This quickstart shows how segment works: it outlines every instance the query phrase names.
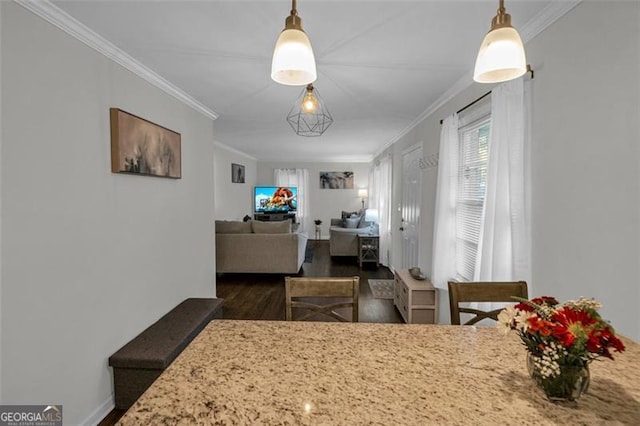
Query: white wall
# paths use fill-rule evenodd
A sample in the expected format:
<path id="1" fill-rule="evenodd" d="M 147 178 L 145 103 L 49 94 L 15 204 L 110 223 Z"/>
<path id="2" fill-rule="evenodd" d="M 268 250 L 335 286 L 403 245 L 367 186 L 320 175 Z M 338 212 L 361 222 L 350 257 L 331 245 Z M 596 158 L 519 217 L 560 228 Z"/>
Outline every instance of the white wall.
<path id="1" fill-rule="evenodd" d="M 242 220 L 245 215 L 253 216 L 253 187 L 255 186 L 257 171 L 257 163 L 256 159 L 241 152 L 230 148 L 220 143 L 215 143 L 214 148 L 215 190 L 215 220 Z M 231 183 L 231 163 L 245 165 L 245 183 Z"/>
<path id="2" fill-rule="evenodd" d="M 306 163 L 278 162 L 259 162 L 256 185 L 274 185 L 274 169 L 279 168 L 306 168 L 309 172 L 309 191 L 310 213 L 312 220 L 318 219 L 322 220 L 321 229 L 321 239 L 329 239 L 330 218 L 341 218 L 341 211 L 355 211 L 362 208 L 362 201 L 357 194 L 359 188 L 366 188 L 368 184 L 369 163 L 352 162 L 348 163 L 316 163 L 310 162 Z M 323 172 L 340 171 L 354 171 L 354 189 L 320 189 L 319 173 Z M 309 236 L 313 238 L 314 234 Z"/>
<path id="3" fill-rule="evenodd" d="M 533 181 L 532 210 L 533 242 L 533 272 L 532 295 L 553 295 L 561 299 L 573 299 L 581 296 L 594 297 L 603 303 L 602 315 L 621 333 L 640 340 L 640 317 L 637 307 L 640 302 L 640 212 L 640 155 L 638 151 L 640 112 L 640 93 L 638 79 L 640 74 L 639 41 L 640 4 L 636 2 L 583 2 L 527 44 L 527 56 L 535 71 L 533 86 L 532 161 Z M 488 91 L 492 87 L 474 83 L 432 114 L 387 150 L 394 156 L 394 207 L 400 204 L 401 151 L 408 146 L 422 141 L 424 157 L 439 151 L 440 120 Z M 430 275 L 435 193 L 436 168 L 423 172 L 423 191 L 421 249 L 420 265 Z M 448 293 L 440 291 L 440 322 L 449 323 Z M 394 238 L 392 265 L 397 264 L 401 238 L 396 234 Z M 392 230 L 399 227 L 399 217 L 396 213 Z M 609 23 L 603 25 L 602 16 L 606 16 Z"/>
<path id="4" fill-rule="evenodd" d="M 17 5 L 1 1 L 2 61 L 2 147 L 1 170 L 2 281 L 0 313 L 2 331 L 2 403 L 63 403 L 66 424 L 97 421 L 112 408 L 112 371 L 107 365 L 107 357 L 186 297 L 215 297 L 215 277 L 213 233 L 213 122 Z M 109 107 L 118 107 L 182 133 L 182 179 L 177 180 L 110 173 Z"/>
<path id="5" fill-rule="evenodd" d="M 639 247 L 640 217 L 639 175 L 640 69 L 640 2 L 584 2 L 531 42 L 527 52 L 537 69 L 533 89 L 533 278 L 537 294 L 553 294 L 562 299 L 575 298 L 581 295 L 595 298 L 603 303 L 602 313 L 620 332 L 640 341 L 640 292 Z M 601 17 L 606 15 L 610 24 L 602 25 Z"/>

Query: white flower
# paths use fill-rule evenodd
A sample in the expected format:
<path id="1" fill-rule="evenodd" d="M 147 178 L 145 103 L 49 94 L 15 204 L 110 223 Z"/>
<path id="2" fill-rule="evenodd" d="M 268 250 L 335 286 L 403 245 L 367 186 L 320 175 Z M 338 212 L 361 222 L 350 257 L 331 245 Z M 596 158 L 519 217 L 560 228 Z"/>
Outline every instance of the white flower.
<path id="1" fill-rule="evenodd" d="M 541 378 L 546 379 L 555 377 L 559 375 L 561 371 L 559 361 L 561 357 L 565 357 L 567 354 L 566 348 L 561 345 L 551 341 L 544 349 L 540 357 L 536 357 L 534 361 Z"/>
<path id="2" fill-rule="evenodd" d="M 516 318 L 517 312 L 513 306 L 509 305 L 502 310 L 498 315 L 497 320 L 498 318 L 497 326 L 503 334 L 507 334 L 511 329 L 514 322 L 515 316 Z"/>
<path id="3" fill-rule="evenodd" d="M 528 319 L 534 316 L 536 316 L 536 314 L 532 312 L 522 311 L 517 311 L 518 313 L 516 317 L 515 318 L 515 328 L 520 331 L 525 332 L 528 330 L 529 326 Z"/>
<path id="4" fill-rule="evenodd" d="M 601 303 L 600 303 L 593 299 L 588 299 L 581 296 L 577 301 L 571 300 L 564 303 L 564 306 L 566 306 L 576 310 L 592 310 L 597 311 L 602 307 Z"/>

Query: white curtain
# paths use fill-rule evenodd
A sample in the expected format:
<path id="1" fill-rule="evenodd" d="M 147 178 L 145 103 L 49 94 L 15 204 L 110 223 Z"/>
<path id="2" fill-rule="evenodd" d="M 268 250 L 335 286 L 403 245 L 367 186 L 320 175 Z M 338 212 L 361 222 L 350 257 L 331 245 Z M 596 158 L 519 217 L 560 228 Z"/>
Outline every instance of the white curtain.
<path id="1" fill-rule="evenodd" d="M 378 226 L 380 253 L 380 263 L 389 267 L 389 255 L 391 248 L 391 209 L 392 161 L 389 154 L 383 157 L 370 168 L 369 177 L 369 208 L 375 208 L 378 212 Z"/>
<path id="2" fill-rule="evenodd" d="M 307 169 L 274 169 L 274 178 L 276 186 L 293 186 L 297 187 L 297 220 L 299 224 L 298 232 L 309 234 L 311 230 L 311 218 L 309 212 L 309 199 L 308 195 L 309 185 L 309 175 Z"/>
<path id="3" fill-rule="evenodd" d="M 480 236 L 474 281 L 508 281 L 523 280 L 527 282 L 531 294 L 531 242 L 530 219 L 530 130 L 529 83 L 525 83 L 523 77 L 503 84 L 493 89 L 486 190 L 483 219 L 480 230 Z"/>
<path id="4" fill-rule="evenodd" d="M 458 115 L 454 113 L 443 121 L 441 132 L 438 167 L 434 227 L 432 266 L 432 275 L 431 280 L 435 287 L 446 289 L 449 280 L 455 277 L 456 273 L 456 198 L 458 179 L 459 144 Z"/>

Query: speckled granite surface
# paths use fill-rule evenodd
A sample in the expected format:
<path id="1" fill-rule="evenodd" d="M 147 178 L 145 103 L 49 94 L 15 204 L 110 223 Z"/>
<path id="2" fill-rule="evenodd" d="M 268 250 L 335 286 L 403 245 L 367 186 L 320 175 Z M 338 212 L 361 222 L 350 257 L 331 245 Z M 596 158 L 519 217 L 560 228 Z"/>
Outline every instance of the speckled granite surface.
<path id="1" fill-rule="evenodd" d="M 400 425 L 453 424 L 563 424 L 640 424 L 640 345 L 624 339 L 628 351 L 615 355 L 615 361 L 604 360 L 591 363 L 591 383 L 588 393 L 574 406 L 550 404 L 527 375 L 526 352 L 515 335 L 503 336 L 494 327 L 480 328 L 466 326 L 341 323 L 246 321 L 212 321 L 121 419 L 121 425 L 198 424 L 355 425 L 360 424 Z"/>

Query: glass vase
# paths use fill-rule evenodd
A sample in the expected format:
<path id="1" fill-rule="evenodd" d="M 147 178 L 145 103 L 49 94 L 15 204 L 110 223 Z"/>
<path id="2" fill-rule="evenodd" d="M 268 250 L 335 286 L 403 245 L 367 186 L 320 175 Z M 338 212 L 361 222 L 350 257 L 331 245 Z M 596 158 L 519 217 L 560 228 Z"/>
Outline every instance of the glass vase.
<path id="1" fill-rule="evenodd" d="M 577 401 L 588 389 L 590 381 L 590 375 L 588 365 L 581 366 L 571 365 L 560 365 L 560 374 L 553 377 L 542 377 L 534 355 L 529 354 L 527 360 L 527 367 L 530 374 L 537 384 L 544 392 L 548 399 L 555 402 L 570 401 Z"/>

